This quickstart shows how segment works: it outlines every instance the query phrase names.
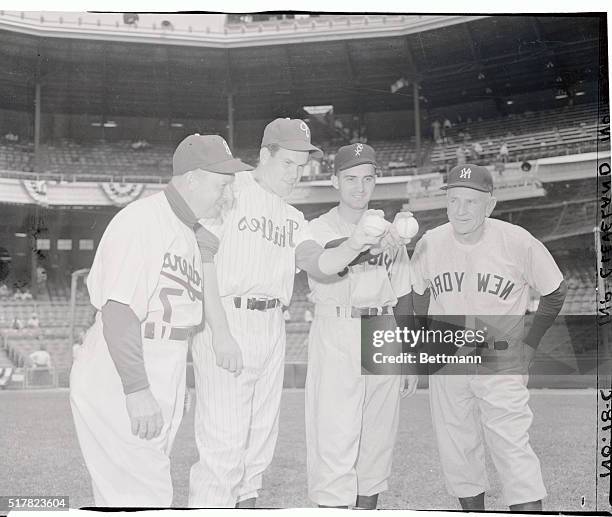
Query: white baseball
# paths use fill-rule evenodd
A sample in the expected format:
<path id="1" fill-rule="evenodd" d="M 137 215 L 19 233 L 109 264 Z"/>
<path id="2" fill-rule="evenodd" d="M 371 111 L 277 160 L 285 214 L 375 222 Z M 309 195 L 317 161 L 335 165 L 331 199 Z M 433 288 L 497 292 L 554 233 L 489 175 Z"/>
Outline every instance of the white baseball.
<path id="1" fill-rule="evenodd" d="M 364 220 L 362 226 L 366 234 L 373 237 L 378 237 L 382 235 L 386 230 L 389 223 L 383 218 L 377 215 L 372 214 L 364 215 Z"/>
<path id="2" fill-rule="evenodd" d="M 399 234 L 402 239 L 412 239 L 418 233 L 419 229 L 419 225 L 417 220 L 413 216 L 407 217 L 397 217 L 394 222 L 394 224 Z"/>

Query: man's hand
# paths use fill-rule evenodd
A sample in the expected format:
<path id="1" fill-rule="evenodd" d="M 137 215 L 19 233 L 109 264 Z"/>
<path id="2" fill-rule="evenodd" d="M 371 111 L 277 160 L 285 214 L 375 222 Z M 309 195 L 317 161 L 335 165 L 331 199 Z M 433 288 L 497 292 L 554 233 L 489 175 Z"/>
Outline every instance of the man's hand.
<path id="1" fill-rule="evenodd" d="M 220 337 L 213 336 L 212 343 L 213 348 L 216 358 L 216 365 L 225 369 L 237 376 L 240 374 L 243 368 L 243 359 L 240 347 L 231 334 L 229 333 Z"/>
<path id="2" fill-rule="evenodd" d="M 160 407 L 149 387 L 126 395 L 126 405 L 131 424 L 132 434 L 143 439 L 150 440 L 160 435 L 164 423 Z"/>
<path id="3" fill-rule="evenodd" d="M 373 215 L 378 215 L 384 218 L 384 212 L 381 210 L 370 210 L 365 211 L 358 223 L 352 235 L 348 238 L 346 242 L 348 246 L 357 252 L 361 252 L 372 247 L 374 245 L 379 245 L 381 238 L 385 235 L 374 237 L 365 232 L 364 223 L 366 216 Z"/>
<path id="4" fill-rule="evenodd" d="M 381 253 L 386 250 L 393 249 L 397 248 L 405 244 L 404 240 L 400 237 L 398 232 L 394 225 L 390 224 L 385 232 L 380 239 L 380 242 L 376 245 L 372 247 L 370 251 L 373 255 L 377 255 Z"/>
<path id="5" fill-rule="evenodd" d="M 400 380 L 400 394 L 401 398 L 408 398 L 414 395 L 416 391 L 418 382 L 418 375 L 401 375 Z"/>

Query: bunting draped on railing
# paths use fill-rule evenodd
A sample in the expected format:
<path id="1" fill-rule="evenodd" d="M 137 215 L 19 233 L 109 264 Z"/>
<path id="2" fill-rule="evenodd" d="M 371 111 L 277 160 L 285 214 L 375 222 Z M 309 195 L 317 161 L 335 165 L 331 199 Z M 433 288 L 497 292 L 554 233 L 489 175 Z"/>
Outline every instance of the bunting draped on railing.
<path id="1" fill-rule="evenodd" d="M 47 184 L 45 180 L 22 180 L 22 184 L 28 194 L 37 204 L 44 205 L 48 205 L 47 192 Z"/>
<path id="2" fill-rule="evenodd" d="M 141 183 L 123 183 L 109 182 L 107 183 L 100 183 L 100 186 L 110 201 L 117 206 L 124 206 L 137 199 L 142 193 L 146 185 Z"/>

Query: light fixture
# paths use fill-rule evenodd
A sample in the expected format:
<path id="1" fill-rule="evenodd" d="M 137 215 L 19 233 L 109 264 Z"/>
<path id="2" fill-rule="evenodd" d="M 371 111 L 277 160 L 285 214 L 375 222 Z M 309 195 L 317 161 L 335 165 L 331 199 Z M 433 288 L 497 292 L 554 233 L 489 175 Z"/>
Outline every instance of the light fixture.
<path id="1" fill-rule="evenodd" d="M 174 128 L 180 128 L 184 127 L 184 124 L 179 122 L 173 122 L 169 125 Z"/>
<path id="2" fill-rule="evenodd" d="M 584 91 L 577 91 L 575 94 L 575 96 L 583 96 L 587 93 Z"/>
<path id="3" fill-rule="evenodd" d="M 118 125 L 115 121 L 109 120 L 110 121 L 106 121 L 103 125 L 103 127 L 108 128 L 114 128 L 118 126 Z"/>
<path id="4" fill-rule="evenodd" d="M 513 101 L 511 100 L 507 100 L 506 103 L 508 105 L 512 105 L 513 103 Z"/>
<path id="5" fill-rule="evenodd" d="M 410 82 L 404 78 L 400 78 L 394 83 L 390 86 L 390 90 L 392 94 L 395 93 L 406 86 L 407 86 L 411 83 Z"/>
<path id="6" fill-rule="evenodd" d="M 27 234 L 25 233 L 20 232 L 16 232 L 14 235 L 19 238 L 23 238 L 27 237 Z"/>

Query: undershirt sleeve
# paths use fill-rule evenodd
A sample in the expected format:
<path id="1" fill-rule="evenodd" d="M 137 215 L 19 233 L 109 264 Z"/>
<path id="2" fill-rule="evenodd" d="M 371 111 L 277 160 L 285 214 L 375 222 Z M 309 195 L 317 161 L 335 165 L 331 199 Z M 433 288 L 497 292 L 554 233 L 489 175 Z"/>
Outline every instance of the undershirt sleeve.
<path id="1" fill-rule="evenodd" d="M 110 299 L 101 309 L 104 338 L 108 346 L 109 352 L 122 382 L 123 390 L 126 395 L 149 387 L 149 383 L 145 368 L 142 342 L 140 321 L 130 306 Z"/>
<path id="2" fill-rule="evenodd" d="M 563 305 L 567 292 L 567 283 L 563 280 L 557 289 L 551 293 L 540 298 L 538 308 L 534 316 L 533 322 L 526 337 L 525 336 L 524 342 L 536 350 L 543 336 L 553 324 Z"/>

